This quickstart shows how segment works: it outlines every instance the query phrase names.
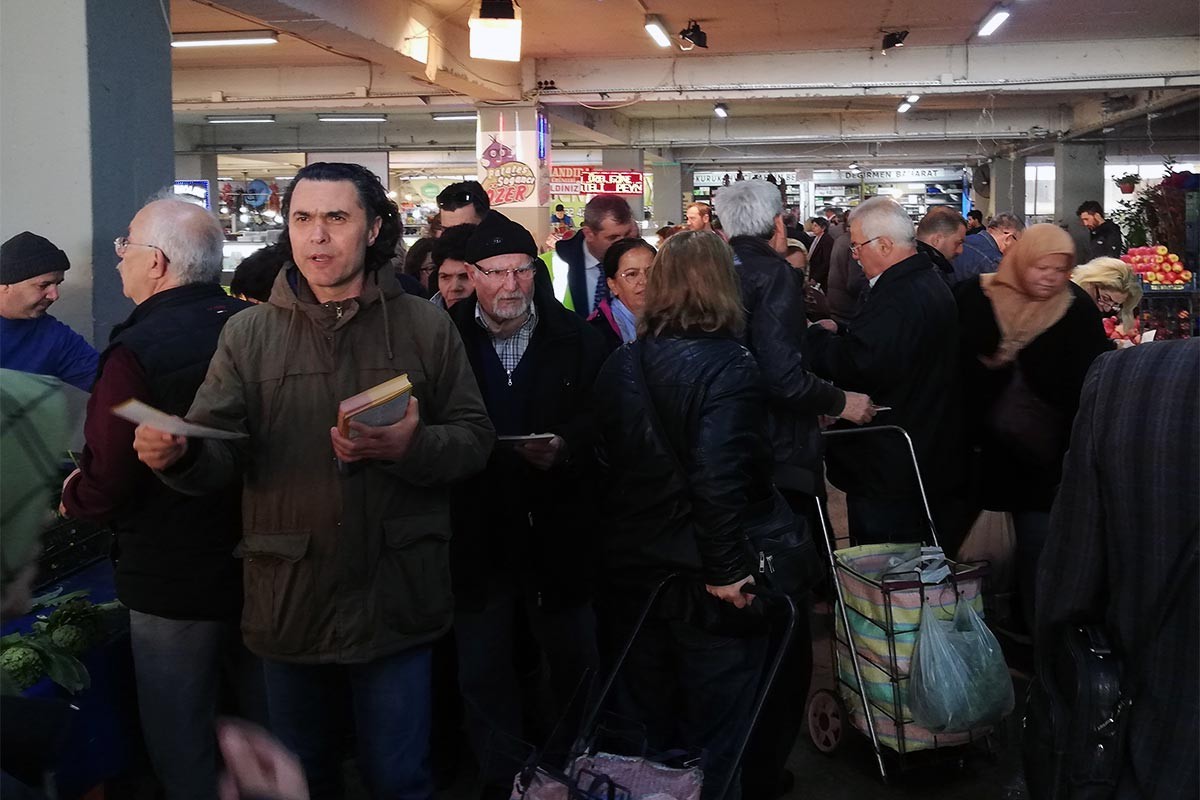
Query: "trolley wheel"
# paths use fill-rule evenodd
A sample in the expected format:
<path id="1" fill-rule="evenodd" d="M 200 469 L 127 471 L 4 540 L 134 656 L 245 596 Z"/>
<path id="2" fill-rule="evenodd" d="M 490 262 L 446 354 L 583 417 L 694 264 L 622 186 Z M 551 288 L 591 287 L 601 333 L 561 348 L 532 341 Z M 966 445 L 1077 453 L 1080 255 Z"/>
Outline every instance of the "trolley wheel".
<path id="1" fill-rule="evenodd" d="M 844 703 L 833 691 L 822 689 L 815 692 L 810 699 L 807 711 L 808 730 L 812 742 L 819 751 L 826 754 L 832 754 L 840 745 L 844 734 L 845 726 L 850 722 Z"/>

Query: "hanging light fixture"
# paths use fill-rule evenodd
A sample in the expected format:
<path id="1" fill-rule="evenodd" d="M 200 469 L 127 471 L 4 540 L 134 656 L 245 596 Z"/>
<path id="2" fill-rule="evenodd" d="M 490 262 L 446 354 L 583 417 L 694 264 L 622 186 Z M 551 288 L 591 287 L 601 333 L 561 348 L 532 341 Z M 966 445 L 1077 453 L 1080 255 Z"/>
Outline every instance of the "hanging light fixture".
<path id="1" fill-rule="evenodd" d="M 726 104 L 722 103 L 716 103 L 714 106 L 714 114 L 719 118 L 728 118 L 728 108 Z"/>
<path id="2" fill-rule="evenodd" d="M 698 22 L 694 19 L 689 21 L 687 27 L 679 33 L 680 45 L 681 49 L 686 51 L 698 46 L 707 50 L 707 35 L 701 28 Z"/>
<path id="3" fill-rule="evenodd" d="M 482 0 L 469 19 L 470 40 L 470 56 L 477 59 L 516 62 L 521 61 L 521 37 L 522 25 L 520 8 L 514 0 Z"/>
<path id="4" fill-rule="evenodd" d="M 903 47 L 905 40 L 909 33 L 906 29 L 901 31 L 885 32 L 881 46 L 881 54 L 886 54 L 889 49 Z"/>
<path id="5" fill-rule="evenodd" d="M 644 26 L 646 31 L 657 45 L 664 48 L 670 47 L 671 43 L 667 30 L 661 18 L 656 15 L 646 15 Z"/>

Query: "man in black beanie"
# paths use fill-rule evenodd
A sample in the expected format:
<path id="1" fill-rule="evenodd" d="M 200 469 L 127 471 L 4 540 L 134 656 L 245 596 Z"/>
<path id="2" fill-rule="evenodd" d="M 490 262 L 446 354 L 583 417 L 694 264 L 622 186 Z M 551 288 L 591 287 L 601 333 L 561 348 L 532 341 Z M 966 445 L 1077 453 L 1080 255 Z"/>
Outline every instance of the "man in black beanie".
<path id="1" fill-rule="evenodd" d="M 90 391 L 97 369 L 98 354 L 81 336 L 46 312 L 59 296 L 59 287 L 70 264 L 65 253 L 44 237 L 25 231 L 5 241 L 0 248 L 0 367 L 24 372 L 54 376 L 85 391 Z"/>
<path id="2" fill-rule="evenodd" d="M 456 603 L 455 630 L 459 652 L 459 675 L 471 740 L 484 772 L 485 796 L 508 797 L 514 766 L 502 753 L 504 742 L 534 738 L 534 732 L 521 730 L 521 687 L 513 667 L 514 615 L 523 606 L 531 629 L 547 658 L 557 713 L 562 711 L 597 655 L 587 570 L 596 540 L 591 474 L 594 428 L 590 402 L 592 383 L 607 353 L 599 333 L 554 298 L 552 286 L 537 277 L 544 268 L 531 235 L 518 224 L 493 211 L 484 218 L 465 245 L 465 262 L 476 295 L 461 300 L 449 311 L 462 337 L 490 418 L 500 438 L 484 470 L 461 485 L 452 505 L 451 565 Z"/>

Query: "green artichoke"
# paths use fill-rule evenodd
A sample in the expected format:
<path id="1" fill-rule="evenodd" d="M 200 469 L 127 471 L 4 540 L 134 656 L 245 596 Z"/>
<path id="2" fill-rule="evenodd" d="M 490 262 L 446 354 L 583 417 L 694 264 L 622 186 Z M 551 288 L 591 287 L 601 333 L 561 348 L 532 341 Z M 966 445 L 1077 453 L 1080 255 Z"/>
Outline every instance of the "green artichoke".
<path id="1" fill-rule="evenodd" d="M 23 645 L 15 645 L 0 651 L 0 668 L 23 690 L 31 686 L 43 677 L 45 670 L 42 658 L 36 650 Z"/>
<path id="2" fill-rule="evenodd" d="M 87 650 L 90 643 L 88 638 L 82 629 L 75 625 L 69 624 L 63 624 L 50 631 L 49 638 L 53 644 L 74 656 L 78 656 Z"/>
<path id="3" fill-rule="evenodd" d="M 86 641 L 81 647 L 86 648 L 89 643 L 100 634 L 102 623 L 101 613 L 94 605 L 83 598 L 76 598 L 61 605 L 51 614 L 47 621 L 47 631 L 52 633 L 60 627 L 73 626 L 81 632 Z"/>

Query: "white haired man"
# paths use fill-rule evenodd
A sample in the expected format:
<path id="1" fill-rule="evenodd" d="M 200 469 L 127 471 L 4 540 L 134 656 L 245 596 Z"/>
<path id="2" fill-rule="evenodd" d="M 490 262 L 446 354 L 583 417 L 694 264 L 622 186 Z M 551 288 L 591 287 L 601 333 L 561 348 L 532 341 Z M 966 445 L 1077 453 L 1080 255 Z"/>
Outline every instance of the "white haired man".
<path id="1" fill-rule="evenodd" d="M 914 228 L 903 207 L 886 197 L 870 199 L 856 208 L 850 222 L 852 256 L 859 260 L 870 285 L 857 313 L 845 326 L 826 321 L 810 327 L 805 338 L 805 354 L 816 373 L 849 389 L 867 393 L 889 411 L 880 412 L 876 422 L 903 427 L 912 437 L 942 544 L 949 555 L 955 551 L 963 533 L 961 503 L 963 466 L 959 443 L 959 404 L 955 401 L 958 342 L 957 308 L 953 296 L 927 257 L 918 252 Z M 830 481 L 847 492 L 850 532 L 856 544 L 919 541 L 929 537 L 906 445 L 897 435 L 877 434 L 831 443 L 827 453 Z"/>
<path id="2" fill-rule="evenodd" d="M 142 728 L 153 765 L 169 799 L 214 797 L 218 788 L 215 723 L 223 672 L 236 663 L 240 680 L 235 687 L 239 696 L 264 704 L 261 666 L 243 647 L 239 624 L 242 602 L 242 569 L 233 551 L 241 537 L 240 486 L 192 496 L 164 486 L 134 452 L 135 425 L 111 414 L 112 406 L 134 398 L 174 414 L 185 415 L 205 376 L 226 322 L 250 304 L 228 297 L 219 283 L 224 236 L 218 220 L 204 208 L 168 195 L 151 202 L 134 216 L 126 235 L 114 240 L 124 294 L 137 304 L 130 316 L 115 328 L 102 356 L 85 423 L 86 445 L 78 469 L 65 481 L 61 508 L 67 516 L 111 523 L 117 534 L 116 588 L 118 597 L 130 610 L 130 630 Z M 243 715 L 265 718 L 265 708 L 241 709 Z"/>
<path id="3" fill-rule="evenodd" d="M 769 394 L 769 419 L 774 461 L 774 481 L 795 511 L 814 524 L 815 497 L 824 494 L 819 415 L 843 418 L 855 423 L 869 422 L 874 414 L 871 398 L 864 393 L 845 391 L 811 373 L 800 353 L 806 322 L 802 278 L 779 253 L 786 250 L 787 237 L 779 188 L 767 181 L 739 181 L 721 190 L 716 199 L 716 210 L 730 239 L 746 312 L 745 343 L 757 359 Z M 801 725 L 811 670 L 811 642 L 806 624 L 807 613 L 799 614 L 798 628 L 781 674 L 787 676 L 773 689 L 775 701 L 763 716 L 748 751 L 743 772 L 743 794 L 747 799 L 777 796 L 785 784 L 784 763 Z"/>

